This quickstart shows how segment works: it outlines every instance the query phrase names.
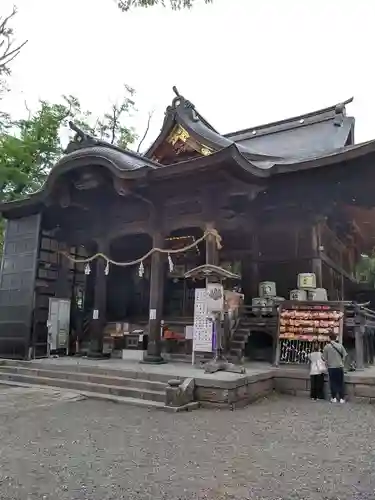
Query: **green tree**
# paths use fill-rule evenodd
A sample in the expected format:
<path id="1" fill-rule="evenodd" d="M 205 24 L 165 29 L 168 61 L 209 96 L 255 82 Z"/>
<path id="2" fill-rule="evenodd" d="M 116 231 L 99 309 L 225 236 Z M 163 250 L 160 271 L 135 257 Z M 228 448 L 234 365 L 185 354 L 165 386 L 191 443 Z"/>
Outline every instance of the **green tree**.
<path id="1" fill-rule="evenodd" d="M 358 281 L 362 283 L 367 285 L 372 288 L 375 288 L 375 253 L 373 252 L 369 255 L 362 254 L 360 259 L 356 266 L 355 274 Z"/>
<path id="2" fill-rule="evenodd" d="M 0 201 L 8 201 L 23 197 L 40 188 L 50 170 L 63 154 L 62 135 L 66 132 L 68 121 L 72 121 L 86 132 L 120 147 L 128 147 L 135 141 L 137 137 L 133 128 L 126 125 L 126 121 L 135 110 L 134 91 L 131 87 L 125 86 L 124 96 L 120 103 L 112 106 L 110 111 L 100 118 L 95 119 L 91 112 L 82 110 L 79 100 L 73 96 L 63 96 L 62 102 L 57 104 L 41 101 L 37 110 L 24 119 L 15 120 L 7 116 L 3 123 L 3 128 L 0 132 Z"/>
<path id="3" fill-rule="evenodd" d="M 132 8 L 136 8 L 140 7 L 142 8 L 155 6 L 160 5 L 164 7 L 168 5 L 174 10 L 179 10 L 184 8 L 188 9 L 192 8 L 196 4 L 198 0 L 115 0 L 121 10 L 125 12 Z M 204 0 L 205 3 L 210 3 L 214 0 Z"/>

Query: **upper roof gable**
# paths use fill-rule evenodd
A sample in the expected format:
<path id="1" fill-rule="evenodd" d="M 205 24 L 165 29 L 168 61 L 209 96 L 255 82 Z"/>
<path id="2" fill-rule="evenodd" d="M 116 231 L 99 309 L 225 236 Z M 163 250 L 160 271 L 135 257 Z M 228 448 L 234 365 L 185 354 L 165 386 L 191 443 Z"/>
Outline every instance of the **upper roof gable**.
<path id="1" fill-rule="evenodd" d="M 236 144 L 240 152 L 250 159 L 266 161 L 293 158 L 303 159 L 312 155 L 328 153 L 337 149 L 354 143 L 354 118 L 346 116 L 346 104 L 352 102 L 353 98 L 339 104 L 295 117 L 223 135 L 216 131 L 212 125 L 200 115 L 193 104 L 178 93 L 174 86 L 175 97 L 171 105 L 167 108 L 163 125 L 157 138 L 146 153 L 147 157 L 162 163 L 171 163 L 208 155 L 230 146 Z"/>
<path id="2" fill-rule="evenodd" d="M 171 106 L 166 109 L 165 118 L 160 133 L 154 142 L 145 154 L 149 158 L 156 160 L 162 163 L 173 163 L 179 160 L 191 159 L 201 156 L 207 156 L 211 154 L 234 144 L 233 140 L 222 135 L 208 122 L 202 116 L 196 109 L 193 103 L 180 95 L 175 87 L 173 89 L 176 94 Z M 269 155 L 239 145 L 239 150 L 245 154 L 251 155 L 255 159 L 275 159 L 273 155 Z"/>

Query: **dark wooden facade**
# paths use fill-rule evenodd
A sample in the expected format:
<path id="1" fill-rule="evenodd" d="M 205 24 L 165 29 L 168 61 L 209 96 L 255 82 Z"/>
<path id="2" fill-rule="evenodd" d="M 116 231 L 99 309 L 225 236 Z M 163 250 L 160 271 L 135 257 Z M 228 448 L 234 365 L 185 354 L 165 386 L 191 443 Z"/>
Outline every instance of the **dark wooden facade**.
<path id="1" fill-rule="evenodd" d="M 0 356 L 26 357 L 32 347 L 37 356 L 46 353 L 48 298 L 54 296 L 72 298 L 73 305 L 81 295 L 85 298 L 83 311 L 73 311 L 72 329 L 79 331 L 87 327 L 93 353 L 102 351 L 103 331 L 106 321 L 118 321 L 130 318 L 149 322 L 148 360 L 160 361 L 160 321 L 172 315 L 191 316 L 194 286 L 168 274 L 166 255 L 157 253 L 145 262 L 145 278 L 139 279 L 137 266 L 122 268 L 111 265 L 109 275 L 104 274 L 105 260 L 94 261 L 90 276 L 85 276 L 83 264 L 71 264 L 59 251 L 64 250 L 77 257 L 101 252 L 120 262 L 138 259 L 154 246 L 170 248 L 179 241 L 189 242 L 199 238 L 207 228 L 215 228 L 222 237 L 223 247 L 216 259 L 223 263 L 241 264 L 242 286 L 248 304 L 256 296 L 259 280 L 277 281 L 278 295 L 286 297 L 295 286 L 298 272 L 316 272 L 319 286 L 327 288 L 331 300 L 353 299 L 358 288 L 355 276 L 355 266 L 361 252 L 369 251 L 373 244 L 365 229 L 366 217 L 373 205 L 371 187 L 374 177 L 372 163 L 375 158 L 375 141 L 354 146 L 354 120 L 347 116 L 343 104 L 280 122 L 222 136 L 200 115 L 192 104 L 178 94 L 169 108 L 160 134 L 145 156 L 122 150 L 79 132 L 68 148 L 67 153 L 52 170 L 43 188 L 28 199 L 1 205 L 1 213 L 8 220 L 0 282 Z M 205 262 L 210 254 L 203 244 L 174 260 L 178 264 L 193 267 Z M 99 319 L 92 320 L 93 309 L 99 310 Z M 156 316 L 148 320 L 150 309 L 156 310 Z"/>

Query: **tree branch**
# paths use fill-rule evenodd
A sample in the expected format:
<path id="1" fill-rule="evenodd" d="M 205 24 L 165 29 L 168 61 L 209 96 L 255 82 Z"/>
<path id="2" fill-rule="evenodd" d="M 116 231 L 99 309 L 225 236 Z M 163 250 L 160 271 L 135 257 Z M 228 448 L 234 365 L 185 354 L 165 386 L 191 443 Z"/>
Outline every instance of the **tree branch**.
<path id="1" fill-rule="evenodd" d="M 148 134 L 152 117 L 153 117 L 154 111 L 155 110 L 153 110 L 148 113 L 148 117 L 147 124 L 144 134 L 138 145 L 137 149 L 137 153 L 139 153 L 142 144 L 146 138 Z"/>
<path id="2" fill-rule="evenodd" d="M 165 7 L 166 5 L 165 0 L 115 0 L 118 6 L 123 12 L 127 12 L 132 8 L 144 8 L 151 7 L 159 5 Z M 173 10 L 188 9 L 192 8 L 194 4 L 197 0 L 169 0 L 169 5 Z M 210 3 L 214 0 L 204 0 L 206 4 Z"/>
<path id="3" fill-rule="evenodd" d="M 12 28 L 9 27 L 9 23 L 14 17 L 17 13 L 16 7 L 13 7 L 12 12 L 7 16 L 3 18 L 0 18 L 0 48 L 2 53 L 0 55 L 0 73 L 10 74 L 9 64 L 17 57 L 21 50 L 26 44 L 28 42 L 27 40 L 20 44 L 14 47 L 13 32 Z"/>
<path id="4" fill-rule="evenodd" d="M 116 105 L 113 105 L 112 112 L 113 110 L 113 119 L 111 129 L 111 144 L 114 144 L 116 137 L 116 133 L 118 124 L 118 120 L 120 116 L 120 111 L 118 110 Z"/>

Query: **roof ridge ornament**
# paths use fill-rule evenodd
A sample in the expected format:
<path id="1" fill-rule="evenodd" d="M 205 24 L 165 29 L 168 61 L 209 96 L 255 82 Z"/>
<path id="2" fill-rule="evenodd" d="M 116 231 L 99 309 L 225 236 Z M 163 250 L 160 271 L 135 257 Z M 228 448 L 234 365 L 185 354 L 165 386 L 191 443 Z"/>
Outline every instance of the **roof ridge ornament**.
<path id="1" fill-rule="evenodd" d="M 64 152 L 64 153 L 68 154 L 79 149 L 88 147 L 97 146 L 105 147 L 114 150 L 118 151 L 125 154 L 129 154 L 138 157 L 143 156 L 125 148 L 121 148 L 104 140 L 98 138 L 86 132 L 75 124 L 74 122 L 70 121 L 68 123 L 70 129 L 75 132 L 73 139 L 69 142 Z"/>
<path id="2" fill-rule="evenodd" d="M 93 146 L 98 144 L 98 140 L 93 136 L 87 133 L 76 125 L 71 121 L 68 122 L 69 128 L 75 132 L 73 139 L 69 142 L 64 152 L 68 154 L 79 149 L 83 147 L 89 146 Z"/>
<path id="3" fill-rule="evenodd" d="M 334 111 L 335 115 L 334 120 L 334 126 L 341 127 L 343 124 L 344 118 L 346 115 L 346 104 L 348 104 L 352 102 L 354 98 L 352 96 L 352 98 L 337 104 L 335 107 Z"/>
<path id="4" fill-rule="evenodd" d="M 172 89 L 176 96 L 176 97 L 180 98 L 182 97 L 178 90 L 176 86 L 173 86 Z"/>
<path id="5" fill-rule="evenodd" d="M 182 105 L 185 109 L 186 110 L 191 112 L 191 118 L 194 122 L 198 122 L 200 120 L 200 116 L 196 110 L 195 106 L 192 102 L 181 95 L 178 90 L 176 86 L 173 86 L 172 89 L 176 95 L 177 96 L 173 99 L 171 108 L 174 110 L 179 106 Z"/>

